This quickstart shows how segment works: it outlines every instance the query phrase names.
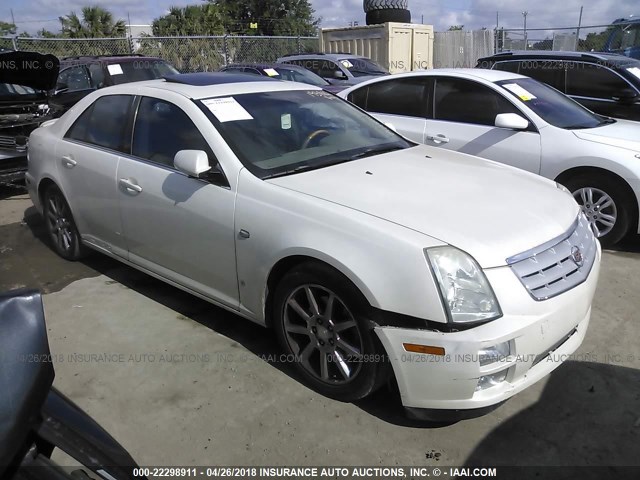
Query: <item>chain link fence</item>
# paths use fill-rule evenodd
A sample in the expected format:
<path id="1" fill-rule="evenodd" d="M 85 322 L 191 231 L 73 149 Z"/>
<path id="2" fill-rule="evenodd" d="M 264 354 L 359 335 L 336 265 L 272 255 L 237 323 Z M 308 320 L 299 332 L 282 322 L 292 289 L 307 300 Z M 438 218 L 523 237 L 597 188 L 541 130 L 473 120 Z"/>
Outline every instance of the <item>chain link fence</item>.
<path id="1" fill-rule="evenodd" d="M 438 32 L 434 33 L 434 41 L 433 64 L 435 68 L 470 68 L 475 66 L 479 58 L 493 54 L 495 51 L 494 39 L 495 40 L 494 32 L 490 30 L 464 31 L 459 30 L 454 31 Z"/>
<path id="2" fill-rule="evenodd" d="M 640 46 L 640 24 L 623 26 L 618 24 L 610 25 L 582 26 L 561 28 L 511 29 L 501 29 L 496 32 L 496 51 L 521 50 L 575 51 L 608 51 L 621 52 L 628 48 Z"/>
<path id="3" fill-rule="evenodd" d="M 13 39 L 0 38 L 0 48 L 6 48 L 52 54 L 60 58 L 78 56 L 115 55 L 138 54 L 163 58 L 174 65 L 180 72 L 214 71 L 228 64 L 243 62 L 273 62 L 278 58 L 287 54 L 318 51 L 319 41 L 318 37 L 268 37 L 246 36 L 156 37 L 145 36 L 139 37 L 104 38 L 94 39 L 62 39 L 26 38 L 20 37 Z"/>

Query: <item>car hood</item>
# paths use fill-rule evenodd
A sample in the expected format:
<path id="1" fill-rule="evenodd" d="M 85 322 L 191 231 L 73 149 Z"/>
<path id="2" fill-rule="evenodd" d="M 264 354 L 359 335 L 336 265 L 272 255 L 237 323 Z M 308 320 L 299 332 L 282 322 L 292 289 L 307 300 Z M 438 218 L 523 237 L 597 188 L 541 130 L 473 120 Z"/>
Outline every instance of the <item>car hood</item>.
<path id="1" fill-rule="evenodd" d="M 412 148 L 357 160 L 320 169 L 267 180 L 273 184 L 351 208 L 422 233 L 463 250 L 472 255 L 483 268 L 504 266 L 507 258 L 540 245 L 566 232 L 571 226 L 579 212 L 579 207 L 570 195 L 557 188 L 553 182 L 518 169 L 456 152 L 421 145 Z"/>
<path id="2" fill-rule="evenodd" d="M 4 66 L 0 70 L 0 83 L 4 83 L 20 85 L 30 87 L 37 90 L 51 90 L 55 88 L 56 83 L 59 70 L 59 60 L 54 55 L 48 54 L 45 55 L 34 52 L 14 51 L 0 53 L 0 65 Z"/>
<path id="3" fill-rule="evenodd" d="M 624 120 L 617 120 L 614 123 L 595 128 L 580 130 L 574 130 L 573 133 L 579 138 L 585 140 L 607 145 L 629 149 L 640 153 L 640 122 Z"/>

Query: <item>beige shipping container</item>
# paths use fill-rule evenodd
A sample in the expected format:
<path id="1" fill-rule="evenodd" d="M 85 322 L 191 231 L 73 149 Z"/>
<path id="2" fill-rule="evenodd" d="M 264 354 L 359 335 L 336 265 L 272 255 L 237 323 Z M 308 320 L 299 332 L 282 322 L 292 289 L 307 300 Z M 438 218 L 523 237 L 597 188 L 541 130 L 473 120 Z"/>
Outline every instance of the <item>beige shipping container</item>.
<path id="1" fill-rule="evenodd" d="M 433 68 L 433 51 L 434 31 L 432 25 L 396 23 L 391 22 L 377 25 L 322 29 L 320 33 L 320 48 L 323 53 L 348 53 L 360 55 L 370 58 L 383 67 L 394 73 Z"/>

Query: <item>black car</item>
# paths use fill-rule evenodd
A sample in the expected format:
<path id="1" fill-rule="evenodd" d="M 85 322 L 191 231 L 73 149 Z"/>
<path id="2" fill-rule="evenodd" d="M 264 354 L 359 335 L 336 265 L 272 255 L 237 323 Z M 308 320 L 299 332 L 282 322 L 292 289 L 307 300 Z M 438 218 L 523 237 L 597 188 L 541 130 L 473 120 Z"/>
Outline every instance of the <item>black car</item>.
<path id="1" fill-rule="evenodd" d="M 66 57 L 61 60 L 59 73 L 56 86 L 56 91 L 50 102 L 56 109 L 59 116 L 85 96 L 97 89 L 105 87 L 124 83 L 156 79 L 179 73 L 171 64 L 159 58 L 132 54 L 134 55 L 125 55 L 89 56 Z"/>
<path id="2" fill-rule="evenodd" d="M 640 121 L 640 60 L 609 53 L 595 53 L 548 51 L 517 51 L 500 53 L 478 60 L 477 68 L 497 69 L 525 75 L 546 83 L 566 94 L 594 112 L 611 117 Z"/>
<path id="3" fill-rule="evenodd" d="M 239 63 L 226 66 L 220 69 L 221 72 L 225 72 L 242 73 L 265 76 L 280 80 L 301 82 L 320 87 L 329 92 L 336 93 L 346 88 L 346 85 L 333 85 L 323 78 L 303 67 L 295 65 L 278 63 Z"/>
<path id="4" fill-rule="evenodd" d="M 31 132 L 47 120 L 52 119 L 53 115 L 48 103 L 50 91 L 54 89 L 59 69 L 59 61 L 55 56 L 23 51 L 5 51 L 0 51 L 0 185 L 10 185 L 22 180 L 27 167 L 27 156 L 28 138 Z"/>

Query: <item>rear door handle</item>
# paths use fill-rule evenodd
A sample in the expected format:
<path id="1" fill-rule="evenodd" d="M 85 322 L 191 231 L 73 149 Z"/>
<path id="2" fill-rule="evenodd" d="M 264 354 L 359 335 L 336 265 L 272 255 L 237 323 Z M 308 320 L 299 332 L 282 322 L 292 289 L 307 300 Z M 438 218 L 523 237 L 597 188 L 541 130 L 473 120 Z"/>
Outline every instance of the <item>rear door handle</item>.
<path id="1" fill-rule="evenodd" d="M 77 165 L 77 162 L 70 156 L 66 155 L 62 157 L 61 161 L 63 165 L 67 168 L 71 169 Z"/>
<path id="2" fill-rule="evenodd" d="M 123 178 L 119 180 L 120 185 L 124 187 L 127 192 L 136 195 L 141 192 L 143 191 L 142 187 L 128 179 Z"/>
<path id="3" fill-rule="evenodd" d="M 431 141 L 437 144 L 445 144 L 447 143 L 451 140 L 443 134 L 438 134 L 434 136 L 430 135 L 426 136 L 427 140 Z"/>

